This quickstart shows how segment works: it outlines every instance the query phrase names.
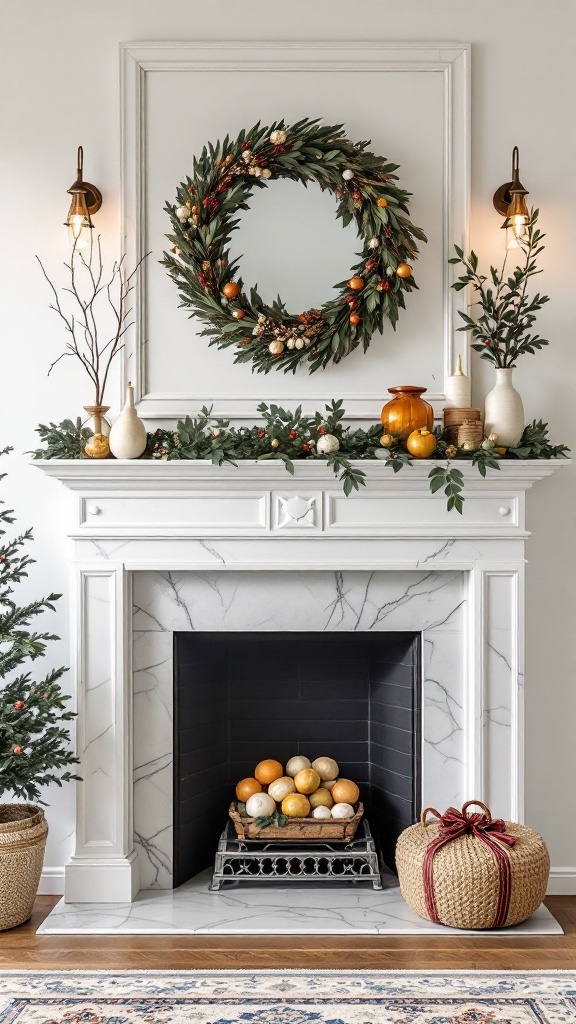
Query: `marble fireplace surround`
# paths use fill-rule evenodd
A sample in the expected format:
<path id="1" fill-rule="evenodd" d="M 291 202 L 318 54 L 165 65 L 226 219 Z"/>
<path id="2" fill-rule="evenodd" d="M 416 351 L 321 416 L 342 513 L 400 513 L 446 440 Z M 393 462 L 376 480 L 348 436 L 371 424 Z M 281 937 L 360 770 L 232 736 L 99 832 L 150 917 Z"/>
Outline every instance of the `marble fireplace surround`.
<path id="1" fill-rule="evenodd" d="M 34 464 L 77 494 L 68 535 L 72 540 L 74 672 L 78 706 L 77 743 L 83 781 L 77 788 L 76 847 L 64 879 L 67 903 L 127 903 L 142 889 L 171 887 L 172 675 L 172 632 L 177 629 L 416 630 L 423 632 L 423 800 L 442 807 L 474 796 L 487 801 L 502 818 L 523 819 L 523 617 L 526 490 L 557 468 L 553 462 L 507 463 L 483 480 L 467 466 L 464 516 L 446 512 L 444 495 L 429 495 L 426 464 L 412 466 L 396 476 L 379 464 L 363 463 L 368 487 L 347 499 L 323 463 L 297 463 L 293 478 L 273 463 L 220 467 L 194 462 L 78 462 L 53 460 Z"/>

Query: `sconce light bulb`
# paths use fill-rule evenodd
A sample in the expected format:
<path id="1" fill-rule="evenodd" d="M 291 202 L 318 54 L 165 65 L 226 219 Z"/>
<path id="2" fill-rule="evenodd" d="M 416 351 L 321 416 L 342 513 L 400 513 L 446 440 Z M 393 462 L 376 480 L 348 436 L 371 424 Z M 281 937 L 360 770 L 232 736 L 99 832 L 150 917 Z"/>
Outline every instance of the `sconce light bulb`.
<path id="1" fill-rule="evenodd" d="M 521 247 L 523 241 L 527 235 L 528 229 L 528 218 L 523 215 L 515 215 L 508 218 L 506 226 L 506 247 L 508 250 Z"/>

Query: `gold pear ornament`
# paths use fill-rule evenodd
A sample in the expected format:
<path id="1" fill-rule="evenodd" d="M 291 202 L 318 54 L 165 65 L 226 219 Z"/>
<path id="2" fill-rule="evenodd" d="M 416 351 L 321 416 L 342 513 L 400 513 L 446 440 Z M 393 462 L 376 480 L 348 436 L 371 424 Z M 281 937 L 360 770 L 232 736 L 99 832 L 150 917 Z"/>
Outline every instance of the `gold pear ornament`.
<path id="1" fill-rule="evenodd" d="M 146 449 L 147 438 L 145 425 L 139 417 L 134 404 L 134 389 L 130 381 L 126 388 L 126 399 L 124 408 L 120 415 L 111 428 L 109 440 L 110 450 L 116 459 L 138 459 Z"/>

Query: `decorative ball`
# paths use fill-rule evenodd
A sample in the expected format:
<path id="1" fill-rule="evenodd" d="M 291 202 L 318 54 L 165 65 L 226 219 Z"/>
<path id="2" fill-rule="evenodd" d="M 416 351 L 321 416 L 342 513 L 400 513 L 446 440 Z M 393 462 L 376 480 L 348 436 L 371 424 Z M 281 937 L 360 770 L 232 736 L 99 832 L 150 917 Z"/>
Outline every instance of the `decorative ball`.
<path id="1" fill-rule="evenodd" d="M 18 745 L 15 745 L 13 749 L 13 754 L 18 755 L 22 754 L 23 750 L 22 746 Z"/>
<path id="2" fill-rule="evenodd" d="M 281 805 L 282 812 L 288 817 L 305 817 L 309 815 L 310 811 L 310 803 L 305 795 L 298 793 L 293 793 L 284 798 Z"/>
<path id="3" fill-rule="evenodd" d="M 19 700 L 14 703 L 14 707 L 16 710 L 20 710 L 24 708 L 25 707 L 25 703 L 23 700 Z"/>
<path id="4" fill-rule="evenodd" d="M 261 177 L 265 179 L 269 179 L 271 177 L 272 173 L 270 169 L 268 168 L 263 168 L 261 171 Z"/>
<path id="5" fill-rule="evenodd" d="M 334 819 L 351 819 L 354 815 L 354 808 L 348 803 L 338 803 L 333 806 L 331 810 L 331 817 Z"/>
<path id="6" fill-rule="evenodd" d="M 457 454 L 457 446 L 453 445 L 446 446 L 445 453 L 447 458 L 450 459 L 454 458 Z"/>
<path id="7" fill-rule="evenodd" d="M 316 447 L 319 454 L 329 454 L 339 450 L 340 446 L 339 439 L 335 436 L 325 432 L 318 440 Z"/>
<path id="8" fill-rule="evenodd" d="M 271 441 L 271 446 L 273 449 L 277 449 L 279 447 L 280 443 L 279 439 L 275 438 L 274 437 Z"/>
<path id="9" fill-rule="evenodd" d="M 270 140 L 273 145 L 282 145 L 286 140 L 286 132 L 283 130 L 277 129 L 272 132 L 270 136 Z"/>
<path id="10" fill-rule="evenodd" d="M 393 436 L 388 433 L 384 433 L 380 438 L 380 444 L 384 447 L 389 448 L 393 443 Z"/>
<path id="11" fill-rule="evenodd" d="M 358 801 L 360 794 L 358 786 L 352 780 L 343 779 L 338 779 L 331 791 L 331 794 L 335 803 L 355 804 Z"/>
<path id="12" fill-rule="evenodd" d="M 295 341 L 295 348 L 298 350 L 302 350 L 304 347 L 305 343 L 303 339 L 298 337 Z"/>
<path id="13" fill-rule="evenodd" d="M 405 279 L 412 276 L 412 267 L 406 263 L 399 263 L 396 269 L 396 275 L 401 278 Z"/>
<path id="14" fill-rule="evenodd" d="M 359 314 L 355 313 L 352 313 L 349 318 L 349 321 L 351 325 L 355 326 L 359 323 L 361 318 L 360 318 Z"/>
<path id="15" fill-rule="evenodd" d="M 254 776 L 262 785 L 268 785 L 277 779 L 283 776 L 283 767 L 280 762 L 274 759 L 264 759 L 255 767 Z"/>
<path id="16" fill-rule="evenodd" d="M 273 340 L 268 346 L 268 350 L 273 356 L 277 356 L 281 354 L 284 350 L 284 343 L 279 340 Z"/>
<path id="17" fill-rule="evenodd" d="M 324 806 L 328 808 L 332 807 L 334 802 L 329 791 L 321 787 L 309 796 L 309 800 L 312 808 L 315 808 L 319 806 Z"/>
<path id="18" fill-rule="evenodd" d="M 311 767 L 311 761 L 306 757 L 302 755 L 298 755 L 289 759 L 286 765 L 286 775 L 292 777 L 302 770 Z"/>
<path id="19" fill-rule="evenodd" d="M 394 275 L 394 269 L 390 266 L 389 266 L 386 268 L 386 272 L 387 276 L 391 276 L 390 277 Z"/>
<path id="20" fill-rule="evenodd" d="M 495 446 L 495 442 L 488 437 L 483 440 L 481 446 L 483 450 L 492 450 Z"/>
<path id="21" fill-rule="evenodd" d="M 252 157 L 252 152 L 248 149 L 242 152 L 242 159 L 247 163 L 249 163 Z"/>
<path id="22" fill-rule="evenodd" d="M 386 208 L 388 204 L 388 200 L 382 197 L 377 200 L 377 203 L 378 207 L 382 208 Z"/>
<path id="23" fill-rule="evenodd" d="M 179 220 L 183 221 L 187 220 L 190 215 L 190 212 L 188 208 L 184 206 L 176 208 L 176 215 Z"/>
<path id="24" fill-rule="evenodd" d="M 237 297 L 240 293 L 241 289 L 239 285 L 234 281 L 230 281 L 225 284 L 222 289 L 223 294 L 229 299 L 233 299 Z"/>
<path id="25" fill-rule="evenodd" d="M 374 237 L 369 240 L 368 245 L 370 249 L 377 249 L 379 245 L 379 241 L 378 238 Z"/>
<path id="26" fill-rule="evenodd" d="M 323 805 L 317 805 L 312 811 L 312 817 L 316 819 L 330 819 L 332 816 L 330 807 Z"/>
<path id="27" fill-rule="evenodd" d="M 345 181 L 349 181 L 353 179 L 354 175 L 354 173 L 352 169 L 348 168 L 342 172 L 342 177 Z"/>
<path id="28" fill-rule="evenodd" d="M 287 776 L 283 776 L 269 785 L 268 789 L 268 793 L 276 802 L 281 803 L 285 797 L 295 792 L 296 787 L 293 779 Z"/>
<path id="29" fill-rule="evenodd" d="M 336 783 L 337 780 L 333 780 L 329 781 L 323 781 L 323 788 L 330 792 L 332 791 L 332 789 Z"/>
<path id="30" fill-rule="evenodd" d="M 246 811 L 249 817 L 260 817 L 273 814 L 276 809 L 276 804 L 273 798 L 266 793 L 255 793 L 246 800 Z"/>
<path id="31" fill-rule="evenodd" d="M 295 348 L 296 342 L 294 338 L 289 338 L 286 343 L 289 350 L 293 350 Z"/>
<path id="32" fill-rule="evenodd" d="M 319 788 L 321 780 L 319 774 L 312 768 L 307 768 L 300 771 L 295 775 L 294 780 L 296 790 L 300 793 L 308 795 L 314 792 Z"/>
<path id="33" fill-rule="evenodd" d="M 365 282 L 363 278 L 356 275 L 347 281 L 348 287 L 355 291 L 360 291 L 364 288 Z"/>
<path id="34" fill-rule="evenodd" d="M 262 786 L 254 777 L 247 777 L 238 782 L 235 792 L 238 800 L 245 803 L 251 796 L 262 791 Z"/>
<path id="35" fill-rule="evenodd" d="M 232 316 L 237 319 L 241 320 L 242 319 L 246 316 L 246 312 L 242 309 L 232 310 Z"/>
<path id="36" fill-rule="evenodd" d="M 313 761 L 312 766 L 318 773 L 322 781 L 331 781 L 337 779 L 339 772 L 339 765 L 333 758 L 326 756 L 322 756 L 317 758 Z M 332 435 L 324 435 L 329 437 Z"/>

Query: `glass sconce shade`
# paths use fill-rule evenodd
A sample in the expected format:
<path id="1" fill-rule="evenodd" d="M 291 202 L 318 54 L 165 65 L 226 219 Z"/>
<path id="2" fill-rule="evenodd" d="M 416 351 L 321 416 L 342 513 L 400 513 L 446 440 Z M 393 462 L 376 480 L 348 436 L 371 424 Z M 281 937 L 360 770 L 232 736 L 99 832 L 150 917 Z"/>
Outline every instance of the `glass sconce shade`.
<path id="1" fill-rule="evenodd" d="M 91 216 L 100 209 L 102 202 L 102 196 L 99 190 L 93 185 L 83 180 L 83 149 L 80 145 L 77 156 L 77 176 L 75 181 L 68 191 L 72 198 L 67 218 L 65 223 L 69 230 L 69 240 L 74 249 L 85 249 L 91 242 L 91 234 L 93 227 Z"/>

